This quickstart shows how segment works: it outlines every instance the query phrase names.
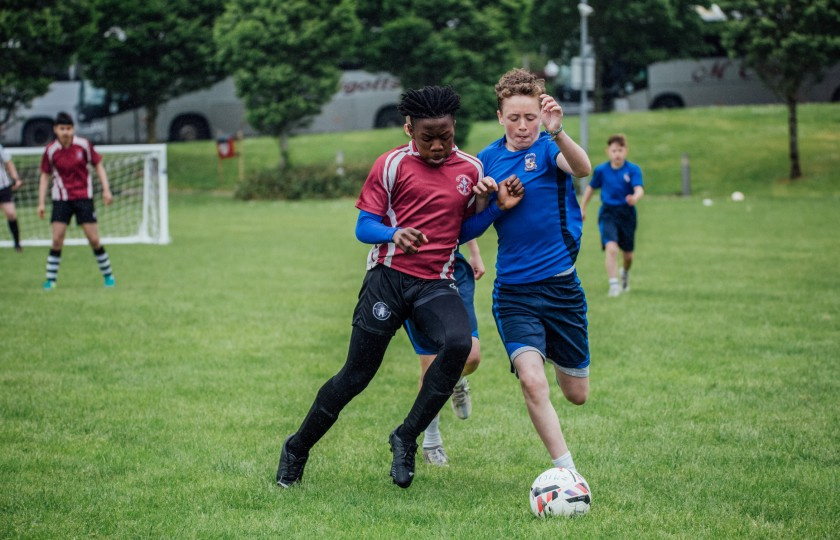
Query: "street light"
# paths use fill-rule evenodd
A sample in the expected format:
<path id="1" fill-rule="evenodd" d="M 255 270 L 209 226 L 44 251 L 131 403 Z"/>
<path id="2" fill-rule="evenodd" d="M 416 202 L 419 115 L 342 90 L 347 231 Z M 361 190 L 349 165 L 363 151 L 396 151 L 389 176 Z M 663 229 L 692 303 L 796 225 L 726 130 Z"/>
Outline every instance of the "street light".
<path id="1" fill-rule="evenodd" d="M 586 79 L 588 50 L 587 44 L 588 38 L 588 17 L 595 11 L 592 7 L 588 5 L 587 0 L 583 0 L 577 5 L 580 16 L 581 32 L 580 52 L 581 62 L 581 89 L 580 122 L 581 129 L 580 134 L 581 146 L 586 153 L 588 150 L 588 129 L 587 106 L 587 83 Z"/>

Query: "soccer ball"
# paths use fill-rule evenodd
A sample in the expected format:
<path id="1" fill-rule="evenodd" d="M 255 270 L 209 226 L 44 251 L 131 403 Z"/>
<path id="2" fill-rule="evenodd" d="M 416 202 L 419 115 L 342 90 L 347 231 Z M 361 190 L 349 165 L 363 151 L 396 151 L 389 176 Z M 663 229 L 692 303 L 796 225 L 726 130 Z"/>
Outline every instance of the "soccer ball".
<path id="1" fill-rule="evenodd" d="M 745 196 L 742 192 L 738 191 L 736 191 L 731 194 L 731 200 L 735 202 L 741 202 L 745 200 Z"/>
<path id="2" fill-rule="evenodd" d="M 545 471 L 536 478 L 532 484 L 530 491 L 530 504 L 533 514 L 538 517 L 563 516 L 571 517 L 576 516 L 581 516 L 589 512 L 591 501 L 591 492 L 586 481 L 579 473 L 563 468 L 555 467 Z"/>

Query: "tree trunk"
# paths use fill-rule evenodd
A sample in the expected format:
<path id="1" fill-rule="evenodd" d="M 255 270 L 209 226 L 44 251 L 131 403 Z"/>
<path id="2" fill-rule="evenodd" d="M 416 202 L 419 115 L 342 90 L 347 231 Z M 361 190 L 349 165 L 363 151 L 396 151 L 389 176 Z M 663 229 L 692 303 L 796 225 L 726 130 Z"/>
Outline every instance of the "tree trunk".
<path id="1" fill-rule="evenodd" d="M 287 166 L 288 162 L 288 136 L 285 132 L 280 135 L 279 142 L 280 157 L 279 158 L 279 167 L 281 170 L 285 170 Z"/>
<path id="2" fill-rule="evenodd" d="M 158 108 L 157 104 L 153 104 L 146 107 L 146 123 L 147 143 L 153 144 L 157 142 L 156 137 L 156 121 L 158 114 Z"/>
<path id="3" fill-rule="evenodd" d="M 787 100 L 788 116 L 789 145 L 790 169 L 790 179 L 792 180 L 802 177 L 800 166 L 798 146 L 797 124 L 797 102 L 795 97 L 788 96 Z"/>

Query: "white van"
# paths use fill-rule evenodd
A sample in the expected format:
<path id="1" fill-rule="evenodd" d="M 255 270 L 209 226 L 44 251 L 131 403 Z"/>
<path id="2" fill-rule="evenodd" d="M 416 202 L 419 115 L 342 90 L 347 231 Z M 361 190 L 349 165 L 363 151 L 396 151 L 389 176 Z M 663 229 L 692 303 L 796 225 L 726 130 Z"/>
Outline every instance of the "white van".
<path id="1" fill-rule="evenodd" d="M 147 139 L 146 114 L 144 108 L 133 108 L 128 104 L 112 98 L 104 90 L 96 88 L 89 81 L 53 82 L 49 94 L 33 101 L 32 106 L 19 112 L 17 116 L 20 120 L 3 127 L 0 142 L 7 146 L 34 146 L 47 144 L 52 135 L 52 121 L 60 110 L 75 116 L 77 133 L 97 143 L 119 144 L 130 143 L 145 143 Z M 399 79 L 387 73 L 371 73 L 360 70 L 349 70 L 342 73 L 339 89 L 307 126 L 296 129 L 294 133 L 340 132 L 402 125 L 404 121 L 396 109 L 402 92 Z M 236 95 L 234 81 L 229 77 L 205 89 L 174 98 L 159 107 L 156 125 L 158 142 L 205 139 L 234 134 L 241 130 L 246 135 L 253 135 L 256 131 L 247 123 L 244 103 Z"/>
<path id="2" fill-rule="evenodd" d="M 690 60 L 686 59 L 654 63 L 647 67 L 647 87 L 626 97 L 625 107 L 631 110 L 726 105 L 777 103 L 781 101 L 760 79 L 754 71 L 747 68 L 739 61 L 724 57 Z M 800 102 L 840 102 L 840 63 L 828 70 L 822 82 L 806 85 L 801 91 Z"/>

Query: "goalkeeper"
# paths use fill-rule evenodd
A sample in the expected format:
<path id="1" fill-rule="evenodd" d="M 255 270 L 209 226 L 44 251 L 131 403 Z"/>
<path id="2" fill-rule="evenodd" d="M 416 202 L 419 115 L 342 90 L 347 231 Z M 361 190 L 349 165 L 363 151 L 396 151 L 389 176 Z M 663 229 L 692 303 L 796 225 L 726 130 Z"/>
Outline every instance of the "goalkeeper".
<path id="1" fill-rule="evenodd" d="M 37 211 L 42 220 L 45 216 L 45 203 L 47 188 L 52 177 L 51 197 L 53 202 L 51 218 L 52 242 L 47 261 L 46 280 L 43 285 L 44 290 L 50 290 L 55 288 L 66 231 L 71 219 L 75 214 L 77 224 L 81 226 L 94 254 L 104 279 L 104 287 L 115 287 L 115 282 L 108 254 L 101 244 L 93 200 L 93 184 L 89 166 L 93 164 L 102 187 L 102 197 L 105 205 L 111 205 L 112 197 L 106 172 L 102 163 L 102 157 L 95 150 L 92 143 L 86 139 L 75 136 L 73 120 L 69 114 L 62 112 L 56 116 L 53 128 L 56 138 L 47 146 L 42 158 Z"/>

